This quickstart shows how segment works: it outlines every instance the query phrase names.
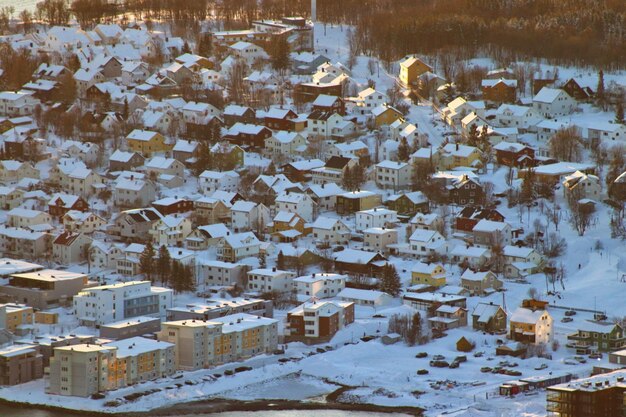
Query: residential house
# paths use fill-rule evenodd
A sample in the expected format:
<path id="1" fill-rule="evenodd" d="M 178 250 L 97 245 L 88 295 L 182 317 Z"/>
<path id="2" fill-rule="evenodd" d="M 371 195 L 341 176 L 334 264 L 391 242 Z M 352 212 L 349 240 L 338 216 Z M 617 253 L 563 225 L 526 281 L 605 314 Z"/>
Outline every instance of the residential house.
<path id="1" fill-rule="evenodd" d="M 356 220 L 355 231 L 362 231 L 369 228 L 378 228 L 391 227 L 398 221 L 397 212 L 383 207 L 377 207 L 367 210 L 363 210 L 356 212 Z"/>
<path id="2" fill-rule="evenodd" d="M 372 110 L 371 112 L 373 124 L 376 128 L 380 128 L 381 126 L 385 126 L 390 125 L 394 122 L 403 118 L 403 113 L 393 107 L 386 104 L 382 104 Z"/>
<path id="3" fill-rule="evenodd" d="M 74 195 L 59 193 L 57 193 L 52 196 L 48 202 L 48 211 L 50 215 L 57 217 L 61 217 L 71 210 L 76 211 L 85 212 L 89 210 L 89 206 L 86 200 L 81 197 Z"/>
<path id="4" fill-rule="evenodd" d="M 543 264 L 543 257 L 535 249 L 526 247 L 508 245 L 503 248 L 502 254 L 504 258 L 504 273 L 507 278 L 522 278 L 528 275 L 539 272 L 540 268 Z"/>
<path id="5" fill-rule="evenodd" d="M 264 148 L 266 139 L 272 136 L 273 132 L 265 126 L 250 124 L 246 124 L 237 122 L 228 130 L 224 138 L 230 142 L 244 148 L 255 148 L 260 149 Z"/>
<path id="6" fill-rule="evenodd" d="M 334 273 L 312 273 L 312 274 L 295 278 L 293 281 L 294 287 L 298 300 L 305 302 L 311 300 L 329 298 L 335 297 L 339 292 L 345 288 L 347 276 Z"/>
<path id="7" fill-rule="evenodd" d="M 324 301 L 307 302 L 291 310 L 287 314 L 287 329 L 285 339 L 288 342 L 301 342 L 308 344 L 328 343 L 338 331 L 351 324 L 354 320 L 354 303 L 350 302 Z"/>
<path id="8" fill-rule="evenodd" d="M 33 167 L 30 163 L 11 160 L 2 160 L 0 163 L 0 181 L 5 185 L 12 182 L 17 182 L 25 178 L 39 179 L 39 170 Z"/>
<path id="9" fill-rule="evenodd" d="M 387 263 L 386 257 L 379 253 L 352 249 L 345 249 L 341 251 L 332 253 L 332 257 L 335 263 L 335 270 L 341 274 L 345 273 L 352 276 L 367 277 L 375 277 L 379 276 L 383 268 Z"/>
<path id="10" fill-rule="evenodd" d="M 551 119 L 562 116 L 566 116 L 572 113 L 577 103 L 575 99 L 571 97 L 564 90 L 544 87 L 534 96 L 532 106 L 537 113 L 548 119 Z"/>
<path id="11" fill-rule="evenodd" d="M 350 302 L 362 306 L 374 307 L 387 306 L 392 302 L 393 298 L 391 295 L 380 291 L 359 289 L 355 288 L 345 288 L 339 292 L 337 297 L 344 302 Z"/>
<path id="12" fill-rule="evenodd" d="M 267 53 L 261 47 L 246 41 L 239 41 L 227 47 L 229 52 L 235 56 L 244 60 L 248 65 L 252 65 L 256 61 L 260 59 L 264 59 L 268 57 Z"/>
<path id="13" fill-rule="evenodd" d="M 409 217 L 414 216 L 418 213 L 428 213 L 430 210 L 428 198 L 420 191 L 413 192 L 391 195 L 384 204 L 389 208 L 397 212 L 399 216 Z"/>
<path id="14" fill-rule="evenodd" d="M 207 197 L 202 197 L 194 202 L 194 214 L 202 221 L 200 222 L 211 224 L 223 222 L 230 222 L 231 218 L 231 209 L 232 205 L 217 198 Z"/>
<path id="15" fill-rule="evenodd" d="M 440 305 L 434 312 L 434 316 L 428 318 L 431 329 L 435 332 L 442 332 L 451 329 L 467 326 L 467 310 L 462 307 L 456 306 Z"/>
<path id="16" fill-rule="evenodd" d="M 266 225 L 270 220 L 270 210 L 265 205 L 247 201 L 241 201 L 241 200 L 234 203 L 231 208 L 231 227 L 235 233 L 254 230 L 255 231 L 265 229 Z"/>
<path id="17" fill-rule="evenodd" d="M 505 142 L 503 141 L 493 147 L 496 156 L 497 164 L 518 168 L 526 168 L 530 166 L 534 166 L 536 164 L 535 159 L 535 150 L 528 146 L 518 143 Z"/>
<path id="18" fill-rule="evenodd" d="M 181 247 L 186 237 L 191 233 L 192 229 L 191 221 L 185 217 L 180 216 L 176 215 L 165 215 L 152 224 L 150 232 L 153 244 L 159 247 L 163 245 L 168 246 L 176 246 Z"/>
<path id="19" fill-rule="evenodd" d="M 99 270 L 110 269 L 115 270 L 117 267 L 117 260 L 123 257 L 123 252 L 119 244 L 113 244 L 93 239 L 92 240 L 89 250 L 89 260 L 92 267 Z"/>
<path id="20" fill-rule="evenodd" d="M 324 245 L 341 244 L 347 244 L 350 239 L 351 231 L 349 227 L 339 219 L 322 216 L 320 216 L 311 224 L 312 234 L 315 242 L 318 242 Z"/>
<path id="21" fill-rule="evenodd" d="M 323 184 L 319 185 L 315 184 L 311 184 L 306 192 L 310 195 L 314 202 L 317 204 L 318 212 L 327 211 L 334 211 L 336 207 L 336 200 L 338 195 L 346 193 L 346 192 L 335 183 L 330 183 L 328 184 Z"/>
<path id="22" fill-rule="evenodd" d="M 567 347 L 575 349 L 577 354 L 588 354 L 592 352 L 611 352 L 622 349 L 626 344 L 626 339 L 623 328 L 618 323 L 584 320 L 578 326 L 576 332 L 568 335 L 567 338 L 568 342 Z"/>
<path id="23" fill-rule="evenodd" d="M 542 116 L 536 112 L 533 107 L 509 104 L 503 104 L 496 110 L 495 121 L 496 126 L 505 127 L 513 127 L 517 128 L 522 132 L 526 132 L 534 129 L 535 126 L 542 120 Z"/>
<path id="24" fill-rule="evenodd" d="M 363 229 L 363 249 L 365 250 L 377 252 L 387 253 L 389 245 L 394 245 L 398 243 L 398 230 L 394 228 L 378 227 Z"/>
<path id="25" fill-rule="evenodd" d="M 469 291 L 470 295 L 485 295 L 493 291 L 502 288 L 503 284 L 501 280 L 500 281 L 492 271 L 480 271 L 476 272 L 469 269 L 466 269 L 461 276 L 461 286 Z"/>
<path id="26" fill-rule="evenodd" d="M 472 326 L 474 330 L 476 330 L 493 334 L 495 333 L 506 332 L 507 322 L 507 314 L 501 306 L 493 303 L 494 302 L 484 303 L 482 302 L 477 304 L 472 313 Z"/>
<path id="27" fill-rule="evenodd" d="M 485 266 L 491 258 L 491 251 L 487 248 L 476 246 L 471 246 L 468 244 L 464 245 L 457 245 L 450 251 L 449 255 L 452 261 L 453 262 L 459 265 L 468 266 L 477 270 Z"/>
<path id="28" fill-rule="evenodd" d="M 515 341 L 520 342 L 534 344 L 547 344 L 551 343 L 554 337 L 553 320 L 550 314 L 546 310 L 518 307 L 513 313 L 510 318 L 509 328 L 509 338 Z"/>
<path id="29" fill-rule="evenodd" d="M 179 198 L 176 196 L 174 197 L 166 197 L 152 202 L 151 206 L 159 211 L 162 215 L 166 215 L 184 213 L 191 212 L 194 208 L 194 202 L 190 200 Z"/>
<path id="30" fill-rule="evenodd" d="M 486 101 L 498 103 L 514 103 L 517 98 L 517 92 L 518 82 L 514 79 L 484 79 L 481 83 L 481 90 L 483 95 L 483 99 Z"/>
<path id="31" fill-rule="evenodd" d="M 65 231 L 58 236 L 54 240 L 52 244 L 52 251 L 53 259 L 58 263 L 64 265 L 69 265 L 79 263 L 88 258 L 88 254 L 92 239 L 82 233 L 76 232 Z"/>
<path id="32" fill-rule="evenodd" d="M 288 192 L 288 191 L 277 196 L 275 200 L 275 211 L 283 211 L 291 213 L 296 213 L 306 221 L 308 222 L 312 222 L 316 216 L 317 208 L 315 203 L 311 197 L 307 194 L 303 193 Z"/>
<path id="33" fill-rule="evenodd" d="M 200 258 L 197 267 L 198 286 L 203 289 L 232 287 L 236 285 L 243 286 L 244 278 L 248 267 L 243 264 L 201 259 Z"/>
<path id="34" fill-rule="evenodd" d="M 233 126 L 237 123 L 248 124 L 256 122 L 256 114 L 254 110 L 248 107 L 231 104 L 224 108 L 222 115 L 225 125 L 229 127 Z"/>
<path id="35" fill-rule="evenodd" d="M 139 207 L 149 205 L 156 197 L 156 187 L 153 181 L 136 179 L 120 179 L 115 184 L 113 188 L 113 202 L 118 207 Z"/>
<path id="36" fill-rule="evenodd" d="M 368 210 L 381 205 L 382 201 L 381 195 L 370 191 L 360 190 L 362 191 L 357 191 L 347 192 L 336 196 L 336 210 L 337 214 L 344 215 L 355 213 L 362 210 Z"/>
<path id="37" fill-rule="evenodd" d="M 218 223 L 203 226 L 199 226 L 190 233 L 185 239 L 186 247 L 191 250 L 205 250 L 212 246 L 216 245 L 220 239 L 227 235 L 229 233 L 229 229 L 222 223 Z"/>
<path id="38" fill-rule="evenodd" d="M 209 195 L 218 190 L 221 190 L 229 192 L 236 192 L 238 189 L 240 177 L 238 173 L 234 171 L 225 171 L 223 172 L 204 170 L 198 178 L 199 182 L 199 187 L 204 195 Z"/>
<path id="39" fill-rule="evenodd" d="M 397 162 L 386 160 L 375 165 L 376 173 L 376 182 L 379 187 L 386 188 L 391 188 L 395 190 L 406 188 L 412 183 L 412 166 L 405 162 Z"/>
<path id="40" fill-rule="evenodd" d="M 427 72 L 432 72 L 433 70 L 431 67 L 418 58 L 412 56 L 407 58 L 400 62 L 400 70 L 399 79 L 403 85 L 408 86 L 417 85 L 420 76 Z"/>
<path id="41" fill-rule="evenodd" d="M 312 170 L 324 167 L 325 163 L 319 159 L 309 159 L 305 160 L 293 161 L 281 167 L 284 175 L 291 181 L 296 182 L 308 182 L 312 181 Z"/>
<path id="42" fill-rule="evenodd" d="M 38 225 L 46 224 L 50 225 L 52 219 L 50 215 L 42 211 L 26 209 L 27 208 L 17 207 L 7 212 L 6 224 L 11 227 L 27 228 Z"/>
<path id="43" fill-rule="evenodd" d="M 247 290 L 259 293 L 287 293 L 293 290 L 293 281 L 296 276 L 297 275 L 293 272 L 281 270 L 275 268 L 263 268 L 253 269 L 247 272 L 248 280 Z"/>
<path id="44" fill-rule="evenodd" d="M 446 278 L 447 274 L 442 264 L 436 263 L 431 263 L 415 262 L 412 267 L 411 272 L 411 285 L 418 285 L 422 284 L 434 287 L 441 287 L 446 285 Z"/>
<path id="45" fill-rule="evenodd" d="M 319 94 L 315 99 L 312 104 L 312 110 L 318 110 L 324 112 L 333 112 L 337 113 L 342 116 L 346 114 L 346 110 L 345 101 L 340 97 L 322 94 Z"/>
<path id="46" fill-rule="evenodd" d="M 447 250 L 447 246 L 445 238 L 438 232 L 429 230 L 417 229 L 410 235 L 408 245 L 404 244 L 400 245 L 396 248 L 393 248 L 393 252 L 400 252 L 411 256 L 420 257 L 427 257 L 436 254 L 444 254 Z"/>
<path id="47" fill-rule="evenodd" d="M 581 101 L 588 100 L 595 96 L 595 92 L 593 91 L 592 86 L 589 81 L 582 79 L 578 78 L 570 78 L 561 88 L 571 97 L 576 100 Z M 594 88 L 598 85 L 596 81 Z"/>
<path id="48" fill-rule="evenodd" d="M 122 211 L 113 219 L 114 225 L 108 229 L 108 233 L 129 240 L 147 241 L 150 237 L 149 233 L 154 223 L 159 220 L 162 216 L 155 208 L 141 208 Z"/>
<path id="49" fill-rule="evenodd" d="M 441 112 L 441 118 L 447 123 L 452 126 L 460 126 L 461 120 L 471 113 L 475 113 L 477 117 L 484 118 L 485 116 L 485 103 L 482 101 L 468 101 L 462 97 L 458 97 L 450 102 Z"/>
<path id="50" fill-rule="evenodd" d="M 101 230 L 107 223 L 103 218 L 91 212 L 83 212 L 76 210 L 69 210 L 61 219 L 65 230 L 69 232 L 75 232 L 85 234 L 90 234 L 98 230 Z"/>
<path id="51" fill-rule="evenodd" d="M 499 222 L 483 219 L 482 219 L 472 228 L 474 244 L 491 247 L 494 246 L 505 246 L 510 244 L 512 239 L 512 230 L 510 225 L 505 222 Z"/>
<path id="52" fill-rule="evenodd" d="M 341 156 L 331 156 L 326 162 L 324 166 L 311 170 L 313 184 L 318 185 L 328 183 L 341 184 L 348 171 L 354 169 L 358 163 L 358 158 L 349 158 Z"/>
<path id="53" fill-rule="evenodd" d="M 266 152 L 275 157 L 283 155 L 282 156 L 289 159 L 298 154 L 302 154 L 306 147 L 307 141 L 300 133 L 285 131 L 278 131 L 265 140 L 265 146 Z"/>
<path id="54" fill-rule="evenodd" d="M 482 152 L 477 148 L 472 146 L 457 144 L 459 143 L 448 143 L 439 150 L 439 162 L 437 168 L 439 170 L 448 170 L 463 167 L 479 167 L 483 164 L 481 162 Z"/>
<path id="55" fill-rule="evenodd" d="M 138 167 L 142 166 L 145 162 L 145 158 L 137 152 L 127 152 L 117 149 L 112 154 L 109 159 L 109 171 L 115 172 L 116 171 L 130 171 Z"/>
<path id="56" fill-rule="evenodd" d="M 453 181 L 447 188 L 448 196 L 448 201 L 453 204 L 462 205 L 476 205 L 483 204 L 485 197 L 485 192 L 482 184 L 480 184 L 476 178 L 463 174 L 458 179 Z"/>
<path id="57" fill-rule="evenodd" d="M 17 188 L 11 187 L 0 186 L 0 209 L 5 210 L 10 210 L 17 207 L 22 204 L 23 199 L 24 191 Z"/>
<path id="58" fill-rule="evenodd" d="M 0 350 L 0 384 L 4 386 L 11 386 L 26 383 L 38 379 L 43 378 L 43 357 L 39 352 L 37 346 L 28 344 L 22 344 L 6 347 Z"/>
<path id="59" fill-rule="evenodd" d="M 229 234 L 221 239 L 217 245 L 217 256 L 219 260 L 230 262 L 236 262 L 247 257 L 258 257 L 261 249 L 261 243 L 252 232 L 245 232 L 241 233 Z"/>
<path id="60" fill-rule="evenodd" d="M 316 137 L 325 139 L 329 139 L 333 137 L 343 138 L 354 133 L 355 131 L 355 126 L 353 122 L 346 120 L 339 114 L 334 112 L 317 110 L 313 110 L 307 117 L 307 131 L 309 137 Z"/>
<path id="61" fill-rule="evenodd" d="M 40 104 L 40 100 L 34 97 L 36 92 L 27 90 L 20 90 L 18 91 L 6 91 L 0 92 L 0 116 L 11 117 L 25 116 L 32 115 L 35 107 Z"/>
<path id="62" fill-rule="evenodd" d="M 145 156 L 151 156 L 153 153 L 164 152 L 171 150 L 171 145 L 167 144 L 163 135 L 157 132 L 145 130 L 135 129 L 126 137 L 126 145 L 130 151 L 137 152 Z"/>
<path id="63" fill-rule="evenodd" d="M 601 193 L 601 183 L 599 177 L 595 175 L 585 173 L 580 171 L 577 171 L 572 174 L 564 177 L 563 183 L 563 192 L 566 199 L 572 198 L 576 200 L 585 199 L 589 199 L 599 201 Z"/>
<path id="64" fill-rule="evenodd" d="M 272 107 L 265 113 L 264 118 L 264 125 L 270 129 L 278 131 L 291 131 L 295 130 L 293 120 L 299 117 L 293 110 L 280 108 Z"/>

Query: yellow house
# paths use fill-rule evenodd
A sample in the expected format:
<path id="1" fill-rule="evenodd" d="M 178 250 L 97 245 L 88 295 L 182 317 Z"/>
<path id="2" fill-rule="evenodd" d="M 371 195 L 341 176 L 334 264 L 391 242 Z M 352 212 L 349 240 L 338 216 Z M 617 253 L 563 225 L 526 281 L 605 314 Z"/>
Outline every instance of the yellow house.
<path id="1" fill-rule="evenodd" d="M 482 164 L 481 158 L 483 153 L 476 147 L 454 143 L 449 143 L 439 150 L 439 163 L 437 168 L 441 170 L 448 170 L 460 167 L 467 167 L 480 168 Z"/>
<path id="2" fill-rule="evenodd" d="M 0 306 L 0 329 L 3 328 L 8 330 L 13 333 L 14 333 L 19 326 L 24 325 L 33 325 L 33 308 L 25 305 L 17 304 L 4 304 Z"/>
<path id="3" fill-rule="evenodd" d="M 157 132 L 139 129 L 134 129 L 126 138 L 128 150 L 140 153 L 146 156 L 148 156 L 156 152 L 164 152 L 172 150 L 172 145 L 166 143 L 164 136 Z"/>
<path id="4" fill-rule="evenodd" d="M 423 62 L 419 59 L 414 57 L 409 57 L 400 63 L 400 72 L 399 79 L 403 85 L 408 86 L 417 84 L 418 80 L 420 76 L 427 72 L 432 72 L 432 68 Z"/>
<path id="5" fill-rule="evenodd" d="M 446 286 L 446 272 L 442 265 L 433 263 L 429 264 L 421 262 L 417 262 L 413 267 L 411 272 L 412 276 L 412 285 L 423 284 L 438 287 Z"/>
<path id="6" fill-rule="evenodd" d="M 403 114 L 398 110 L 390 106 L 383 104 L 373 109 L 372 112 L 374 119 L 375 126 L 379 127 L 383 125 L 389 125 L 397 120 L 402 118 Z"/>

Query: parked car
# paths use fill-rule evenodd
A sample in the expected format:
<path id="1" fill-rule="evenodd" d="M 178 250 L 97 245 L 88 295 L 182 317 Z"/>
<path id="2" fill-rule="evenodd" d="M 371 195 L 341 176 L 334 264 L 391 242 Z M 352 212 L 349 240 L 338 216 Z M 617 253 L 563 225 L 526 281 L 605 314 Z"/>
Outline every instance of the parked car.
<path id="1" fill-rule="evenodd" d="M 578 313 L 574 310 L 569 310 L 565 312 L 565 316 L 573 316 L 577 314 Z"/>
<path id="2" fill-rule="evenodd" d="M 414 357 L 419 358 L 426 358 L 428 356 L 427 352 L 420 352 Z"/>
<path id="3" fill-rule="evenodd" d="M 424 375 L 429 374 L 429 371 L 426 369 L 421 369 L 417 371 L 417 374 L 420 375 Z"/>
<path id="4" fill-rule="evenodd" d="M 440 368 L 445 368 L 450 366 L 450 365 L 447 361 L 441 360 L 433 360 L 431 361 L 430 362 L 430 366 Z"/>
<path id="5" fill-rule="evenodd" d="M 458 368 L 460 366 L 459 362 L 453 361 L 453 362 L 449 364 L 449 368 L 452 369 Z"/>
<path id="6" fill-rule="evenodd" d="M 434 355 L 433 358 L 433 360 L 443 360 L 446 358 L 442 355 Z"/>
<path id="7" fill-rule="evenodd" d="M 562 323 L 572 322 L 573 320 L 573 318 L 569 317 L 563 317 L 561 320 Z"/>
<path id="8" fill-rule="evenodd" d="M 604 355 L 600 352 L 594 352 L 590 354 L 589 353 L 589 358 L 592 359 L 601 359 L 603 356 Z"/>
<path id="9" fill-rule="evenodd" d="M 488 373 L 492 371 L 492 368 L 488 367 L 483 367 L 479 370 L 484 373 Z"/>

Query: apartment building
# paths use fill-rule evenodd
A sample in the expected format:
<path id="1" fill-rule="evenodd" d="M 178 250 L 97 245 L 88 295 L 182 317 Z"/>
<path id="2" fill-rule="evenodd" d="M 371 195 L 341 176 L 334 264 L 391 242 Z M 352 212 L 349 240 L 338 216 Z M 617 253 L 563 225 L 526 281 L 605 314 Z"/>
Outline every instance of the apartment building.
<path id="1" fill-rule="evenodd" d="M 275 268 L 259 268 L 248 271 L 248 290 L 260 293 L 273 292 L 288 292 L 292 290 L 293 280 L 296 276 L 294 272 L 279 270 Z"/>
<path id="2" fill-rule="evenodd" d="M 247 268 L 244 264 L 210 260 L 201 260 L 199 264 L 196 266 L 197 270 L 198 286 L 201 288 L 232 286 L 243 283 L 243 278 Z"/>
<path id="3" fill-rule="evenodd" d="M 79 293 L 74 299 L 74 311 L 76 316 L 83 325 L 93 325 L 97 326 L 133 317 L 144 316 L 165 317 L 167 308 L 172 308 L 172 290 L 160 287 L 152 287 L 150 281 L 132 281 L 121 283 L 94 287 Z"/>
<path id="4" fill-rule="evenodd" d="M 8 285 L 0 286 L 0 293 L 13 300 L 27 305 L 31 307 L 43 310 L 70 302 L 74 296 L 86 287 L 93 284 L 88 281 L 87 275 L 68 271 L 46 269 L 34 272 L 14 274 L 10 276 Z"/>
<path id="5" fill-rule="evenodd" d="M 293 279 L 294 288 L 299 301 L 306 301 L 312 298 L 319 298 L 317 299 L 335 297 L 341 290 L 345 288 L 345 284 L 347 277 L 346 275 L 331 273 L 312 273 L 311 275 L 303 276 Z"/>
<path id="6" fill-rule="evenodd" d="M 0 350 L 0 385 L 16 385 L 38 379 L 43 377 L 43 361 L 42 356 L 38 351 L 36 346 L 30 345 L 14 345 Z"/>
<path id="7" fill-rule="evenodd" d="M 188 304 L 183 307 L 175 307 L 167 310 L 167 321 L 192 320 L 210 320 L 228 315 L 243 313 L 273 318 L 273 302 L 270 300 L 237 297 L 231 299 L 215 298 L 206 300 L 205 304 Z"/>
<path id="8" fill-rule="evenodd" d="M 109 343 L 103 346 L 116 348 L 116 387 L 120 388 L 131 385 L 172 375 L 176 372 L 175 363 L 175 345 L 167 342 L 154 340 L 142 337 L 134 337 Z"/>
<path id="9" fill-rule="evenodd" d="M 305 303 L 295 308 L 288 312 L 287 317 L 286 341 L 300 341 L 308 344 L 323 343 L 330 341 L 337 332 L 354 321 L 354 303 L 342 301 L 314 301 Z"/>
<path id="10" fill-rule="evenodd" d="M 158 340 L 167 341 L 176 345 L 175 352 L 176 367 L 180 370 L 194 370 L 211 367 L 219 364 L 243 359 L 260 354 L 275 351 L 278 341 L 277 320 L 241 313 L 223 317 L 209 321 L 199 320 L 183 320 L 166 322 L 162 323 L 162 329 L 158 336 Z"/>
<path id="11" fill-rule="evenodd" d="M 23 326 L 32 326 L 34 316 L 32 307 L 21 304 L 2 304 L 0 307 L 0 329 L 5 329 L 13 333 L 14 333 Z"/>

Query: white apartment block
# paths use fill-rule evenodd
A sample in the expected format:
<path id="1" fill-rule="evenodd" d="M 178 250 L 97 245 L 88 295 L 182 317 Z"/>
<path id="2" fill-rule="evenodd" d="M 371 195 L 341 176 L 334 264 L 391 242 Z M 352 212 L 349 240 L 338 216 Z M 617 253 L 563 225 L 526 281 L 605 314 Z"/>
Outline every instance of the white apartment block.
<path id="1" fill-rule="evenodd" d="M 279 270 L 275 268 L 261 268 L 248 271 L 248 290 L 260 293 L 271 292 L 288 292 L 292 290 L 293 286 L 293 279 L 297 276 L 294 272 Z"/>
<path id="2" fill-rule="evenodd" d="M 296 292 L 298 300 L 303 302 L 315 298 L 321 299 L 335 297 L 341 290 L 345 288 L 345 283 L 348 276 L 334 273 L 313 273 L 313 274 L 296 278 L 293 280 L 294 288 Z"/>
<path id="3" fill-rule="evenodd" d="M 371 228 L 382 228 L 397 222 L 398 220 L 396 211 L 378 207 L 372 209 L 359 211 L 356 214 L 356 231 L 362 231 Z"/>
<path id="4" fill-rule="evenodd" d="M 99 325 L 139 316 L 152 316 L 165 318 L 167 308 L 172 308 L 172 290 L 160 287 L 152 287 L 150 281 L 131 281 L 129 282 L 93 287 L 81 292 L 74 297 L 74 312 L 79 321 L 86 325 Z"/>

